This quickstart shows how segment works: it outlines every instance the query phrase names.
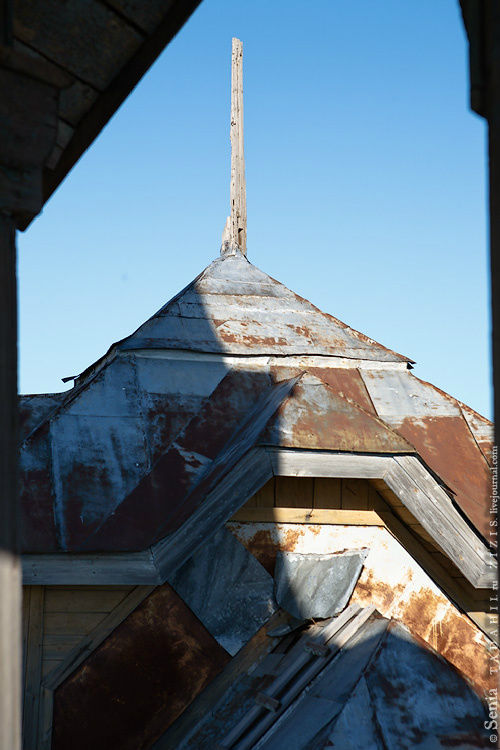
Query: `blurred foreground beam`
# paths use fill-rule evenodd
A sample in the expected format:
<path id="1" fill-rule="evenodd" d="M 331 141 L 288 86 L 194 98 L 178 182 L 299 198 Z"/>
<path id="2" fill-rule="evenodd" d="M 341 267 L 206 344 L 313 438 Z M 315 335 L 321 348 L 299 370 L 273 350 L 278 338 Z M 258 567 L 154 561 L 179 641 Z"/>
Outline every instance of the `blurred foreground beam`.
<path id="1" fill-rule="evenodd" d="M 21 745 L 21 617 L 22 583 L 20 562 L 18 553 L 17 459 L 17 295 L 15 230 L 26 214 L 38 214 L 42 207 L 42 176 L 44 164 L 55 142 L 59 90 L 66 85 L 66 77 L 44 69 L 40 62 L 16 52 L 4 44 L 0 44 L 0 489 L 0 750 L 19 750 Z M 2 38 L 4 42 L 10 37 L 3 18 Z"/>
<path id="2" fill-rule="evenodd" d="M 496 0 L 460 0 L 464 23 L 469 41 L 470 105 L 472 110 L 487 120 L 488 124 L 489 180 L 489 224 L 490 246 L 491 290 L 492 337 L 494 400 L 494 414 L 495 424 L 500 426 L 500 3 Z"/>

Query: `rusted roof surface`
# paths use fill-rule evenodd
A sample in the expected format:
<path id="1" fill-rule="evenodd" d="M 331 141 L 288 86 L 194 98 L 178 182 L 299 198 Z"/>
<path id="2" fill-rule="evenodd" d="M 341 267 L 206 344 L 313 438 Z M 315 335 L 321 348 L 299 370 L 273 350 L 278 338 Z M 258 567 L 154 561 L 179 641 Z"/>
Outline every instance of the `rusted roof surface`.
<path id="1" fill-rule="evenodd" d="M 380 372 L 364 370 L 362 376 L 379 417 L 389 424 L 412 444 L 425 462 L 455 494 L 456 501 L 463 512 L 485 538 L 489 539 L 489 498 L 491 483 L 490 469 L 485 456 L 491 455 L 491 423 L 436 387 L 404 371 Z"/>
<path id="2" fill-rule="evenodd" d="M 457 504 L 482 535 L 487 536 L 489 428 L 489 422 L 435 387 L 416 379 L 405 367 L 406 360 L 314 307 L 250 264 L 243 256 L 229 256 L 214 261 L 198 278 L 128 338 L 111 347 L 109 353 L 77 379 L 75 387 L 66 393 L 24 397 L 20 401 L 26 427 L 20 453 L 22 526 L 22 545 L 25 552 L 141 550 L 179 528 L 240 457 L 254 445 L 369 453 L 416 453 L 454 494 Z"/>
<path id="3" fill-rule="evenodd" d="M 282 403 L 260 439 L 259 443 L 305 449 L 317 449 L 366 453 L 413 453 L 414 449 L 411 444 L 373 415 L 365 411 L 353 401 L 336 393 L 331 387 L 315 376 L 305 373 L 295 387 L 292 392 Z"/>
<path id="4" fill-rule="evenodd" d="M 271 575 L 275 574 L 277 553 L 324 554 L 341 554 L 347 548 L 364 548 L 369 550 L 351 600 L 365 607 L 372 605 L 385 617 L 397 619 L 415 635 L 424 640 L 469 679 L 479 696 L 497 686 L 497 676 L 490 673 L 490 656 L 485 644 L 484 635 L 468 616 L 460 610 L 436 584 L 424 568 L 387 529 L 380 527 L 271 522 L 244 523 L 232 521 L 226 526 L 235 536 L 261 563 Z"/>
<path id="5" fill-rule="evenodd" d="M 331 640 L 327 640 L 327 650 L 316 656 L 311 646 L 336 620 L 323 621 L 322 626 L 313 625 L 295 635 L 295 643 L 281 646 L 281 638 L 268 655 L 256 651 L 256 661 L 237 674 L 223 694 L 210 704 L 210 692 L 206 692 L 204 717 L 188 725 L 189 709 L 184 724 L 190 726 L 181 741 L 175 726 L 154 744 L 154 750 L 163 750 L 174 746 L 179 750 L 210 750 L 214 747 L 225 747 L 232 750 L 261 749 L 319 750 L 330 747 L 340 747 L 354 750 L 363 747 L 397 750 L 404 747 L 436 748 L 459 747 L 465 750 L 488 746 L 488 737 L 483 725 L 486 715 L 485 706 L 464 678 L 426 644 L 413 636 L 397 622 L 383 618 L 376 611 L 367 619 L 362 610 L 345 624 Z M 272 710 L 264 708 L 267 695 L 272 696 Z M 307 665 L 297 670 L 294 666 L 305 661 Z"/>
<path id="6" fill-rule="evenodd" d="M 323 312 L 250 263 L 243 255 L 218 257 L 192 282 L 131 335 L 111 347 L 106 357 L 116 351 L 147 349 L 185 350 L 189 351 L 243 355 L 316 355 L 382 362 L 413 362 L 409 358 L 394 352 L 348 326 L 334 317 Z M 83 376 L 100 364 L 101 360 L 84 372 Z"/>

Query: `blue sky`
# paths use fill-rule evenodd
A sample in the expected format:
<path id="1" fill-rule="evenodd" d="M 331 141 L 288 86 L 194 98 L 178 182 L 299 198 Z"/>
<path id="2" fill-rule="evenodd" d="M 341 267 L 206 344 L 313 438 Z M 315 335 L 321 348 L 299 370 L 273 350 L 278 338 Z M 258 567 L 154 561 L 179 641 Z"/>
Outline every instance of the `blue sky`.
<path id="1" fill-rule="evenodd" d="M 217 256 L 229 201 L 229 88 L 231 36 L 239 36 L 244 42 L 245 140 L 248 206 L 248 259 L 321 308 L 387 346 L 416 360 L 415 373 L 491 417 L 485 147 L 485 124 L 468 109 L 467 50 L 457 0 L 314 0 L 310 2 L 206 0 L 155 64 L 19 241 L 20 323 L 20 391 L 27 393 L 65 390 L 60 377 L 77 374 L 106 351 L 111 343 L 129 334 Z"/>

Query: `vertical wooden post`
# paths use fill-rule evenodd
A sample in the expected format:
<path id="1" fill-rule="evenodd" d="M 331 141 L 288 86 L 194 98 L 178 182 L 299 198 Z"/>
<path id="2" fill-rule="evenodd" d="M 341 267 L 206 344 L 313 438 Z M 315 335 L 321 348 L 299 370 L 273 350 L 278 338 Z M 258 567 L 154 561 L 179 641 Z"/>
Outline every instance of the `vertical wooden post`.
<path id="1" fill-rule="evenodd" d="M 41 210 L 43 203 L 42 187 L 43 169 L 56 141 L 59 91 L 70 83 L 67 77 L 29 56 L 2 45 L 9 37 L 9 14 L 10 0 L 0 0 L 0 45 L 2 53 L 0 64 L 0 750 L 19 750 L 21 743 L 21 608 L 21 569 L 18 551 L 17 523 L 18 511 L 17 484 L 17 295 L 15 228 L 28 217 L 33 217 Z"/>
<path id="2" fill-rule="evenodd" d="M 231 140 L 231 175 L 230 198 L 231 209 L 230 224 L 230 238 L 231 244 L 236 245 L 245 256 L 246 254 L 246 227 L 247 223 L 246 210 L 246 191 L 243 132 L 243 45 L 239 39 L 232 38 L 231 108 L 230 136 Z"/>
<path id="3" fill-rule="evenodd" d="M 0 437 L 0 746 L 1 750 L 18 750 L 20 746 L 21 663 L 21 574 L 20 563 L 17 553 L 18 544 L 17 535 L 17 302 L 15 229 L 13 217 L 0 211 Z"/>

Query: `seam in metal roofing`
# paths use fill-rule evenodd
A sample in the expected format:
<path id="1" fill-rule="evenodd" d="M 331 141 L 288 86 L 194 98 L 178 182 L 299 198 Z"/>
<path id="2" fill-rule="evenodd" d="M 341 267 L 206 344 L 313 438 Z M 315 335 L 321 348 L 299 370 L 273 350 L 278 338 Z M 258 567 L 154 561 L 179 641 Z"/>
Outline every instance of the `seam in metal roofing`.
<path id="1" fill-rule="evenodd" d="M 216 259 L 190 284 L 128 338 L 112 346 L 109 353 L 77 379 L 75 387 L 66 393 L 21 398 L 27 432 L 20 455 L 24 550 L 31 552 L 81 549 L 93 540 L 99 550 L 140 550 L 178 526 L 229 468 L 231 452 L 223 449 L 230 439 L 242 455 L 237 430 L 260 401 L 272 393 L 273 409 L 259 426 L 259 434 L 249 431 L 244 445 L 268 444 L 291 448 L 383 453 L 417 453 L 433 473 L 452 490 L 462 512 L 486 539 L 488 533 L 490 424 L 466 406 L 402 368 L 410 362 L 317 309 L 238 255 Z M 297 384 L 285 393 L 279 383 L 291 379 Z M 311 367 L 300 356 L 320 357 Z"/>

